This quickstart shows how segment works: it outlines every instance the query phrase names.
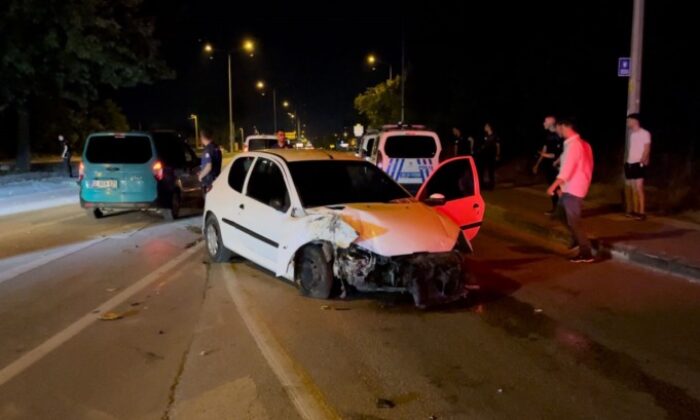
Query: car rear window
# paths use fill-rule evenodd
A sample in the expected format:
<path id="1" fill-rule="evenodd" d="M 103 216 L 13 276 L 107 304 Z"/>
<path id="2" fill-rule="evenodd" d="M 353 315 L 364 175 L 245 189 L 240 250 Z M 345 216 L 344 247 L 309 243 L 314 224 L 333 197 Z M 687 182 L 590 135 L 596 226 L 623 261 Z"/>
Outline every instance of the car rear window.
<path id="1" fill-rule="evenodd" d="M 176 132 L 157 132 L 152 134 L 153 139 L 155 144 L 159 159 L 167 166 L 178 168 L 184 167 L 186 159 L 185 144 L 181 137 Z"/>
<path id="2" fill-rule="evenodd" d="M 436 139 L 430 136 L 418 136 L 396 135 L 385 138 L 384 153 L 391 158 L 431 158 L 435 156 L 437 152 Z"/>
<path id="3" fill-rule="evenodd" d="M 249 151 L 268 149 L 272 147 L 277 141 L 276 139 L 249 139 L 248 145 Z"/>
<path id="4" fill-rule="evenodd" d="M 92 136 L 88 142 L 85 154 L 87 161 L 91 163 L 114 164 L 118 163 L 131 164 L 139 164 L 148 162 L 152 157 L 152 149 L 149 137 L 137 135 L 128 135 L 123 137 L 119 137 L 111 135 Z"/>

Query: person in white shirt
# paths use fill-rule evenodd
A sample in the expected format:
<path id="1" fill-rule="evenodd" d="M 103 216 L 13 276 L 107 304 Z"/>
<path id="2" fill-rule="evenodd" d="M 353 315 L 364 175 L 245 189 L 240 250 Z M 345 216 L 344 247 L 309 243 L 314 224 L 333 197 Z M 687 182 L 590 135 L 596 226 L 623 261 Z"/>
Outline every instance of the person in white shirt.
<path id="1" fill-rule="evenodd" d="M 548 195 L 560 194 L 559 205 L 565 216 L 564 220 L 572 235 L 573 239 L 572 249 L 578 248 L 579 252 L 576 256 L 570 259 L 571 262 L 582 263 L 589 263 L 594 261 L 590 241 L 581 226 L 581 213 L 583 200 L 587 195 L 591 182 L 593 170 L 593 155 L 591 147 L 577 132 L 573 120 L 563 119 L 557 123 L 557 129 L 561 137 L 565 139 L 561 159 L 561 166 L 556 179 L 547 190 Z M 561 188 L 560 192 L 556 191 Z"/>
<path id="2" fill-rule="evenodd" d="M 646 168 L 649 164 L 651 141 L 651 134 L 641 126 L 640 114 L 630 114 L 627 118 L 627 126 L 630 131 L 629 140 L 626 147 L 624 171 L 626 182 L 625 186 L 626 216 L 632 218 L 642 221 L 646 219 L 645 208 L 644 179 L 646 175 Z"/>

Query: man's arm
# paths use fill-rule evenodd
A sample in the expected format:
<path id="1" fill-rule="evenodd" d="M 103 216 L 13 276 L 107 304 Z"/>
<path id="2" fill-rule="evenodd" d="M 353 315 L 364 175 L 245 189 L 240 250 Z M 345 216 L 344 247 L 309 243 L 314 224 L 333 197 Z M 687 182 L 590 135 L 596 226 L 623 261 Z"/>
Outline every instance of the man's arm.
<path id="1" fill-rule="evenodd" d="M 644 166 L 648 166 L 649 162 L 650 154 L 650 150 L 651 142 L 649 142 L 644 145 L 644 149 L 642 157 L 641 162 Z"/>
<path id="2" fill-rule="evenodd" d="M 539 153 L 539 156 L 537 161 L 532 170 L 533 174 L 537 174 L 540 165 L 542 161 L 545 157 L 547 151 L 547 147 L 545 144 Z"/>
<path id="3" fill-rule="evenodd" d="M 212 168 L 212 164 L 209 162 L 210 163 L 206 163 L 204 167 L 200 172 L 198 176 L 198 178 L 200 182 L 211 172 Z"/>
<path id="4" fill-rule="evenodd" d="M 557 178 L 550 186 L 547 191 L 548 196 L 553 196 L 561 186 L 562 186 L 567 182 L 561 178 Z"/>

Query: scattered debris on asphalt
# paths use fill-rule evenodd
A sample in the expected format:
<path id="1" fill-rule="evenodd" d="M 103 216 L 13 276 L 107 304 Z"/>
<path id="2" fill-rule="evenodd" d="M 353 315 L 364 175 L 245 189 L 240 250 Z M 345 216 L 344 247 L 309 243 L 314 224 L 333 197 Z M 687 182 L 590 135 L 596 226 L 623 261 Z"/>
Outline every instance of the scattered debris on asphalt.
<path id="1" fill-rule="evenodd" d="M 534 309 L 534 313 L 538 314 L 543 312 L 543 310 L 539 308 L 535 308 L 537 309 Z"/>
<path id="2" fill-rule="evenodd" d="M 496 391 L 500 394 L 504 393 L 503 392 L 503 389 L 501 388 L 500 388 Z"/>
<path id="3" fill-rule="evenodd" d="M 387 399 L 379 398 L 376 401 L 376 407 L 380 409 L 390 409 L 395 407 L 395 403 L 392 401 Z"/>
<path id="4" fill-rule="evenodd" d="M 100 320 L 109 321 L 122 319 L 122 318 L 137 314 L 139 312 L 135 310 L 129 310 L 131 311 L 120 312 L 112 311 L 104 312 L 99 318 Z"/>
<path id="5" fill-rule="evenodd" d="M 159 330 L 158 333 L 159 335 L 163 335 L 165 332 L 163 330 Z"/>
<path id="6" fill-rule="evenodd" d="M 186 229 L 191 232 L 196 234 L 200 235 L 202 234 L 202 230 L 201 227 L 197 226 L 187 226 Z"/>
<path id="7" fill-rule="evenodd" d="M 110 293 L 114 292 L 118 289 L 114 288 L 107 288 L 106 291 Z"/>
<path id="8" fill-rule="evenodd" d="M 330 305 L 323 305 L 319 308 L 322 310 L 326 310 L 343 311 L 349 311 L 350 309 L 351 308 L 343 307 L 337 307 Z"/>

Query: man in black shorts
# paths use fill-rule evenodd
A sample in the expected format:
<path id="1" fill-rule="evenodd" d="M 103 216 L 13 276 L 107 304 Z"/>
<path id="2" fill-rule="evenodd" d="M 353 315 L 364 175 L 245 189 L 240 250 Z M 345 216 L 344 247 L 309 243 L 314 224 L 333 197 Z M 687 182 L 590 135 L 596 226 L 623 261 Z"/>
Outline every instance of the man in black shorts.
<path id="1" fill-rule="evenodd" d="M 630 114 L 627 119 L 627 125 L 630 131 L 629 139 L 626 147 L 624 172 L 626 181 L 625 187 L 626 207 L 626 216 L 641 221 L 646 220 L 645 207 L 644 180 L 649 162 L 651 142 L 651 136 L 648 131 L 641 127 L 641 122 L 639 114 Z"/>

